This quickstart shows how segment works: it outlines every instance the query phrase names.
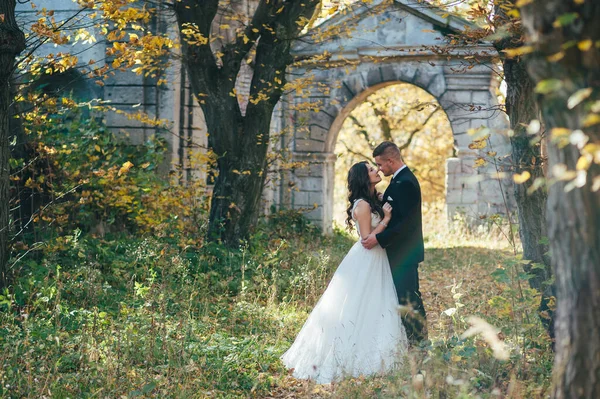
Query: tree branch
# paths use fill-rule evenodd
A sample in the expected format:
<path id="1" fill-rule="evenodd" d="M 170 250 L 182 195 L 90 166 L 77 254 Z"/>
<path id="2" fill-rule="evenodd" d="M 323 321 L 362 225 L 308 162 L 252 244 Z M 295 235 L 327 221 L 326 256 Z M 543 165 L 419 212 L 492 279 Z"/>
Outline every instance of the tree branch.
<path id="1" fill-rule="evenodd" d="M 436 112 L 440 110 L 440 107 L 436 107 L 436 109 L 432 112 L 429 115 L 421 125 L 409 133 L 409 138 L 403 145 L 399 146 L 400 151 L 402 151 L 405 149 L 409 147 L 417 133 L 423 130 L 423 129 Z"/>

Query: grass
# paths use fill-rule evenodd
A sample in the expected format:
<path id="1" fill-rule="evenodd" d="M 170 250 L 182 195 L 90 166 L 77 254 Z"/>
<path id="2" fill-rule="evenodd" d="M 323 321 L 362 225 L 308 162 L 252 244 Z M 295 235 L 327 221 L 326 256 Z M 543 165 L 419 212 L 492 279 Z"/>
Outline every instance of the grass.
<path id="1" fill-rule="evenodd" d="M 492 230 L 470 232 L 463 225 L 451 232 L 438 225 L 439 215 L 433 214 L 427 227 L 426 260 L 420 267 L 422 290 L 428 315 L 431 343 L 412 350 L 404 368 L 391 375 L 352 379 L 331 385 L 318 385 L 293 379 L 277 359 L 289 347 L 354 238 L 339 231 L 332 237 L 321 237 L 308 225 L 285 233 L 264 225 L 248 243 L 232 254 L 210 243 L 198 248 L 182 247 L 173 239 L 115 236 L 101 239 L 73 234 L 68 246 L 22 265 L 11 294 L 5 292 L 0 299 L 4 311 L 0 312 L 0 397 L 105 398 L 135 397 L 220 398 L 256 397 L 261 398 L 364 398 L 547 397 L 552 361 L 547 338 L 534 312 L 537 294 L 529 289 L 509 246 Z M 508 361 L 494 358 L 489 343 L 479 337 L 462 338 L 469 315 L 477 315 L 500 329 L 500 336 L 510 352 Z M 415 377 L 418 371 L 424 376 L 423 387 Z"/>

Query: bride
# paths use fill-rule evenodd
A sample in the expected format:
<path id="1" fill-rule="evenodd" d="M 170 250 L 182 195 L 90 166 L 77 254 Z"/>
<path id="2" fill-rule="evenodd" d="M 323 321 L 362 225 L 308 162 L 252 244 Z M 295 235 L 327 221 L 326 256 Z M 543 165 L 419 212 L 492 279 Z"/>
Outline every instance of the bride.
<path id="1" fill-rule="evenodd" d="M 398 310 L 398 302 L 385 249 L 379 246 L 367 251 L 358 240 L 340 264 L 326 290 L 311 313 L 291 347 L 281 358 L 286 367 L 293 370 L 294 377 L 313 380 L 318 383 L 328 383 L 350 376 L 368 375 L 391 370 L 407 350 L 408 343 Z M 384 230 L 391 217 L 392 208 L 388 203 L 381 207 L 374 186 L 382 180 L 377 169 L 365 162 L 353 164 L 348 175 L 349 205 L 347 223 L 350 229 L 354 221 L 361 238 Z"/>

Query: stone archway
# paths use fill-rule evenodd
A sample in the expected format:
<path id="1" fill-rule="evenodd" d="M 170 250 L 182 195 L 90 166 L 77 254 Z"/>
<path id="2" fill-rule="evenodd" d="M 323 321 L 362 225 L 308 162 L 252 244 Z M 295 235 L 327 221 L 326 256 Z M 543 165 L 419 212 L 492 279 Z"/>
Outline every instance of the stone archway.
<path id="1" fill-rule="evenodd" d="M 330 86 L 330 91 L 313 90 L 307 99 L 299 96 L 289 98 L 290 103 L 295 104 L 308 101 L 318 103 L 319 112 L 312 112 L 307 116 L 284 107 L 283 120 L 294 120 L 291 144 L 295 161 L 308 161 L 309 166 L 295 171 L 291 179 L 296 188 L 287 199 L 288 205 L 295 208 L 317 207 L 307 215 L 320 225 L 326 233 L 331 230 L 334 169 L 335 156 L 333 150 L 342 123 L 354 107 L 375 91 L 387 85 L 401 82 L 415 85 L 430 93 L 438 102 L 446 113 L 451 125 L 458 157 L 448 161 L 446 182 L 448 218 L 461 209 L 473 218 L 481 214 L 504 213 L 504 198 L 509 196 L 511 182 L 490 178 L 498 172 L 493 166 L 476 169 L 473 166 L 477 153 L 469 148 L 472 139 L 467 131 L 483 127 L 493 129 L 491 140 L 494 151 L 500 155 L 509 153 L 510 145 L 507 133 L 509 126 L 506 116 L 499 110 L 495 92 L 498 82 L 492 58 L 496 54 L 491 46 L 466 47 L 441 55 L 423 47 L 440 42 L 436 39 L 444 32 L 462 29 L 455 19 L 443 18 L 432 12 L 414 8 L 403 0 L 396 1 L 386 9 L 375 14 L 368 12 L 342 16 L 327 23 L 338 24 L 351 17 L 357 30 L 367 30 L 380 26 L 396 34 L 391 36 L 367 38 L 360 41 L 353 39 L 339 39 L 337 43 L 309 44 L 297 49 L 297 54 L 303 56 L 318 54 L 328 51 L 332 54 L 328 61 L 304 66 L 303 70 L 295 71 L 294 75 L 313 75 L 316 87 Z M 462 57 L 475 52 L 479 61 L 478 65 L 464 67 Z M 363 44 L 382 39 L 385 50 L 375 49 Z"/>

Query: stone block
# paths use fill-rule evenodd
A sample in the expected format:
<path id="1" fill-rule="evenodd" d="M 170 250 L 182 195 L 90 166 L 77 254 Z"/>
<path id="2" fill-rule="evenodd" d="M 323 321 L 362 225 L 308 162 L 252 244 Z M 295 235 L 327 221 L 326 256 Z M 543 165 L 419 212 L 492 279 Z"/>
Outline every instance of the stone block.
<path id="1" fill-rule="evenodd" d="M 446 194 L 446 203 L 449 204 L 460 204 L 462 199 L 462 190 L 458 189 L 452 189 L 454 190 L 447 189 Z"/>
<path id="2" fill-rule="evenodd" d="M 122 104 L 126 104 L 130 105 L 139 104 L 153 105 L 156 104 L 156 90 L 154 87 L 132 86 L 126 85 L 128 86 L 106 86 L 104 100 L 109 101 L 114 105 Z"/>
<path id="3" fill-rule="evenodd" d="M 461 160 L 458 158 L 448 158 L 446 161 L 446 174 L 448 175 L 452 175 L 457 174 L 461 172 Z"/>
<path id="4" fill-rule="evenodd" d="M 437 74 L 443 74 L 439 69 L 428 64 L 422 63 L 417 70 L 412 80 L 412 83 L 425 90 L 427 90 L 428 86 L 432 83 Z"/>
<path id="5" fill-rule="evenodd" d="M 450 90 L 445 92 L 440 101 L 442 106 L 446 104 L 452 105 L 455 104 L 471 104 L 471 91 L 463 90 Z"/>
<path id="6" fill-rule="evenodd" d="M 317 141 L 322 142 L 326 141 L 328 134 L 328 129 L 326 129 L 318 125 L 314 124 L 310 126 L 310 138 Z"/>
<path id="7" fill-rule="evenodd" d="M 337 111 L 333 116 L 323 111 L 318 112 L 312 112 L 310 116 L 310 124 L 318 125 L 323 128 L 328 130 L 337 115 Z"/>
<path id="8" fill-rule="evenodd" d="M 301 191 L 310 192 L 308 191 L 315 192 L 320 192 L 323 188 L 323 179 L 319 177 L 314 177 L 310 176 L 299 179 L 299 188 Z"/>
<path id="9" fill-rule="evenodd" d="M 321 206 L 321 208 L 324 204 L 323 192 L 309 192 L 308 195 L 308 205 L 310 206 L 314 206 L 314 204 L 317 204 L 317 206 Z"/>
<path id="10" fill-rule="evenodd" d="M 461 174 L 464 175 L 472 175 L 477 174 L 477 171 L 474 166 L 475 158 L 469 157 L 464 159 L 463 159 L 461 163 Z"/>
<path id="11" fill-rule="evenodd" d="M 343 84 L 338 88 L 332 91 L 332 98 L 335 98 L 338 102 L 344 106 L 348 103 L 355 97 L 355 93 L 347 86 Z"/>
<path id="12" fill-rule="evenodd" d="M 311 140 L 313 139 L 305 139 L 297 138 L 294 145 L 295 151 L 300 152 L 320 152 L 324 151 L 324 143 L 319 141 Z"/>
<path id="13" fill-rule="evenodd" d="M 309 175 L 315 177 L 323 177 L 324 175 L 324 167 L 323 163 L 311 163 L 309 166 Z"/>
<path id="14" fill-rule="evenodd" d="M 446 84 L 444 76 L 442 73 L 437 73 L 428 85 L 426 89 L 429 93 L 438 98 L 446 91 Z"/>
<path id="15" fill-rule="evenodd" d="M 461 203 L 464 204 L 474 204 L 478 202 L 479 196 L 477 190 L 474 188 L 469 187 L 469 188 L 465 187 L 462 191 L 461 199 Z"/>
<path id="16" fill-rule="evenodd" d="M 353 97 L 365 90 L 365 83 L 362 74 L 356 74 L 356 73 L 346 78 L 342 81 L 342 86 L 344 86 L 352 93 Z"/>
<path id="17" fill-rule="evenodd" d="M 304 191 L 292 191 L 292 199 L 294 206 L 302 207 L 306 207 L 310 202 L 309 201 L 309 193 Z"/>
<path id="18" fill-rule="evenodd" d="M 382 73 L 380 68 L 372 68 L 374 69 L 370 69 L 367 73 L 366 82 L 368 87 L 376 86 L 377 85 L 383 82 L 383 80 Z"/>
<path id="19" fill-rule="evenodd" d="M 466 133 L 461 133 L 463 134 L 455 134 L 454 137 L 455 144 L 459 151 L 464 152 L 475 152 L 467 147 L 471 144 L 473 140 L 472 136 Z"/>
<path id="20" fill-rule="evenodd" d="M 327 106 L 321 109 L 319 113 L 320 114 L 324 114 L 330 118 L 332 122 L 335 120 L 339 113 L 339 109 L 337 106 L 331 105 L 327 105 Z"/>
<path id="21" fill-rule="evenodd" d="M 147 79 L 142 76 L 128 70 L 125 71 L 117 71 L 113 73 L 109 73 L 105 80 L 105 85 L 135 85 L 140 86 L 144 84 Z"/>
<path id="22" fill-rule="evenodd" d="M 489 104 L 491 96 L 491 95 L 490 91 L 486 90 L 484 91 L 474 91 L 472 94 L 472 101 L 474 104 L 481 105 L 485 105 Z"/>
<path id="23" fill-rule="evenodd" d="M 391 82 L 399 80 L 398 74 L 396 72 L 393 65 L 384 65 L 379 68 L 383 83 L 384 82 Z M 412 82 L 412 78 L 411 76 L 411 80 Z"/>

